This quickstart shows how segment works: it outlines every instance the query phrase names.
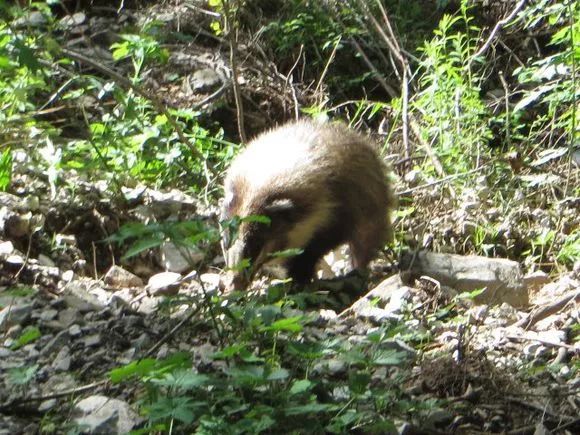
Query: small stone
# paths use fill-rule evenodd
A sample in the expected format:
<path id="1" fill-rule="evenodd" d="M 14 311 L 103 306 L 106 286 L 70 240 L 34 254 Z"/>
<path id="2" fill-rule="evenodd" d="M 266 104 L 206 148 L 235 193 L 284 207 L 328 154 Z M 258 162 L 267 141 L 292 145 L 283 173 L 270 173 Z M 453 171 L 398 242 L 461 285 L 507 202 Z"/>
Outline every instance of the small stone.
<path id="1" fill-rule="evenodd" d="M 78 324 L 74 324 L 70 326 L 68 330 L 70 336 L 73 337 L 77 337 L 81 335 L 82 333 L 80 326 Z"/>
<path id="2" fill-rule="evenodd" d="M 61 328 L 65 328 L 80 320 L 81 318 L 79 311 L 73 308 L 68 308 L 61 310 L 58 314 L 58 322 Z"/>
<path id="3" fill-rule="evenodd" d="M 50 321 L 56 318 L 58 314 L 58 311 L 54 309 L 48 309 L 41 312 L 40 316 L 40 320 L 46 322 Z"/>
<path id="4" fill-rule="evenodd" d="M 5 258 L 11 255 L 15 252 L 15 249 L 13 243 L 9 241 L 5 241 L 0 243 L 0 257 L 4 257 Z"/>
<path id="5" fill-rule="evenodd" d="M 16 324 L 9 328 L 7 332 L 6 333 L 6 337 L 14 339 L 21 335 L 22 330 L 22 326 L 18 324 Z"/>
<path id="6" fill-rule="evenodd" d="M 162 245 L 160 249 L 162 264 L 165 269 L 170 272 L 182 273 L 193 268 L 193 266 L 201 262 L 204 258 L 203 252 L 194 250 L 183 246 L 176 246 L 174 243 L 168 242 Z"/>
<path id="7" fill-rule="evenodd" d="M 6 257 L 5 262 L 13 266 L 20 266 L 24 265 L 24 257 L 20 255 L 14 254 L 13 254 Z"/>
<path id="8" fill-rule="evenodd" d="M 14 21 L 13 25 L 16 27 L 39 27 L 44 26 L 47 22 L 46 17 L 39 11 L 33 11 L 28 14 Z"/>
<path id="9" fill-rule="evenodd" d="M 65 283 L 69 283 L 73 280 L 74 276 L 74 271 L 72 270 L 67 270 L 62 273 L 61 278 Z"/>
<path id="10" fill-rule="evenodd" d="M 217 291 L 219 287 L 221 278 L 220 274 L 216 273 L 205 273 L 200 275 L 200 279 L 203 283 L 205 286 L 205 290 L 206 292 Z"/>
<path id="11" fill-rule="evenodd" d="M 38 257 L 38 261 L 40 265 L 50 267 L 54 267 L 56 266 L 53 260 L 49 257 L 43 254 L 39 254 Z"/>
<path id="12" fill-rule="evenodd" d="M 44 401 L 43 401 L 39 404 L 38 409 L 39 412 L 44 413 L 52 409 L 56 406 L 58 400 L 54 399 L 49 399 Z"/>
<path id="13" fill-rule="evenodd" d="M 85 22 L 86 18 L 86 15 L 82 12 L 78 12 L 71 15 L 67 15 L 63 17 L 60 21 L 61 25 L 65 27 L 72 27 L 77 26 Z"/>
<path id="14" fill-rule="evenodd" d="M 569 366 L 565 365 L 561 367 L 558 373 L 560 377 L 567 378 L 570 376 L 571 372 L 571 370 Z"/>
<path id="15" fill-rule="evenodd" d="M 57 234 L 54 239 L 56 244 L 60 246 L 68 245 L 69 246 L 76 246 L 76 239 L 74 235 L 58 234 Z"/>
<path id="16" fill-rule="evenodd" d="M 155 295 L 172 295 L 177 294 L 181 280 L 181 276 L 179 273 L 171 272 L 163 272 L 153 275 L 149 280 L 147 286 L 148 291 Z"/>
<path id="17" fill-rule="evenodd" d="M 47 356 L 51 354 L 55 351 L 68 343 L 70 339 L 69 335 L 67 330 L 65 330 L 60 332 L 45 345 L 40 352 L 42 355 Z"/>
<path id="18" fill-rule="evenodd" d="M 25 208 L 31 211 L 38 211 L 40 207 L 40 200 L 38 196 L 32 195 L 27 195 L 25 199 L 24 200 L 24 208 Z"/>
<path id="19" fill-rule="evenodd" d="M 141 278 L 127 271 L 120 266 L 114 265 L 109 270 L 106 274 L 104 278 L 104 282 L 108 285 L 115 287 L 139 287 L 143 286 L 143 282 Z"/>
<path id="20" fill-rule="evenodd" d="M 92 347 L 97 346 L 102 343 L 101 342 L 101 338 L 100 334 L 94 334 L 88 336 L 84 338 L 84 343 L 85 347 Z"/>
<path id="21" fill-rule="evenodd" d="M 52 361 L 51 365 L 56 371 L 65 372 L 69 371 L 71 363 L 71 359 L 70 350 L 68 346 L 63 346 Z"/>
<path id="22" fill-rule="evenodd" d="M 30 316 L 32 312 L 33 307 L 32 303 L 21 303 L 23 304 L 9 305 L 5 307 L 0 310 L 0 329 L 5 329 L 5 328 L 15 324 L 23 324 Z"/>
<path id="23" fill-rule="evenodd" d="M 104 306 L 95 296 L 88 292 L 94 286 L 94 282 L 89 282 L 81 280 L 76 280 L 67 284 L 64 288 L 62 297 L 66 302 L 67 306 L 83 313 L 100 309 Z"/>
<path id="24" fill-rule="evenodd" d="M 207 90 L 217 85 L 222 82 L 219 75 L 214 69 L 208 68 L 204 68 L 194 72 L 193 76 L 191 78 L 191 85 L 193 89 L 198 90 Z"/>
<path id="25" fill-rule="evenodd" d="M 328 321 L 337 318 L 337 314 L 334 310 L 326 309 L 321 309 L 319 312 L 320 316 L 322 319 Z"/>
<path id="26" fill-rule="evenodd" d="M 100 395 L 95 395 L 86 398 L 77 403 L 74 408 L 73 413 L 74 420 L 79 427 L 91 434 L 99 434 L 103 433 L 118 434 L 123 434 L 128 433 L 140 423 L 141 419 L 130 407 L 126 402 Z"/>

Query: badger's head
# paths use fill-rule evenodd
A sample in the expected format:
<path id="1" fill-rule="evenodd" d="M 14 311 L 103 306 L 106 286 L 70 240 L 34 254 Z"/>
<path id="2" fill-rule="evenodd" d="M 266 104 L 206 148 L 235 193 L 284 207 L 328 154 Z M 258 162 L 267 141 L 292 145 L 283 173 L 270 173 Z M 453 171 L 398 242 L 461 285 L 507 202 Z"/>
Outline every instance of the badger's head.
<path id="1" fill-rule="evenodd" d="M 286 249 L 302 247 L 301 240 L 297 240 L 294 234 L 308 212 L 307 208 L 298 200 L 289 196 L 286 192 L 274 189 L 258 192 L 245 190 L 242 180 L 234 180 L 226 183 L 224 199 L 221 212 L 222 230 L 222 247 L 228 272 L 228 290 L 235 289 L 242 290 L 246 288 L 257 271 L 266 263 L 274 260 L 272 254 Z"/>

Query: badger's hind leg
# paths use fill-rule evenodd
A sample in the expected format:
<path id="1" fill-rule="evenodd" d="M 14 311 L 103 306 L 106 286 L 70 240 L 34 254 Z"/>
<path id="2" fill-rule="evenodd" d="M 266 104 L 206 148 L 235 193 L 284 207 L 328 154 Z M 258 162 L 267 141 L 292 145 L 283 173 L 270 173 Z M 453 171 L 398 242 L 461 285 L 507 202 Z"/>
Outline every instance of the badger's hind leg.
<path id="1" fill-rule="evenodd" d="M 366 269 L 371 260 L 375 257 L 377 252 L 384 247 L 385 243 L 392 237 L 392 231 L 388 222 L 381 222 L 379 218 L 374 225 L 368 225 L 368 222 L 362 227 L 357 228 L 352 239 L 348 241 L 351 252 L 351 260 L 353 269 L 362 271 Z"/>

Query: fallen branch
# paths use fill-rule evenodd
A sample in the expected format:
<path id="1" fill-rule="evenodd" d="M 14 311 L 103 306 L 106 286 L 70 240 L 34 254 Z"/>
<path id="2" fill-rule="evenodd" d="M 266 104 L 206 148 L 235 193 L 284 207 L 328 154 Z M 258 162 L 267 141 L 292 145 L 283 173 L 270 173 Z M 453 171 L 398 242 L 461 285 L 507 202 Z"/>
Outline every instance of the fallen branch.
<path id="1" fill-rule="evenodd" d="M 551 315 L 556 313 L 565 307 L 569 302 L 573 300 L 575 301 L 580 300 L 580 290 L 574 293 L 566 296 L 561 299 L 550 305 L 544 306 L 535 310 L 531 312 L 527 318 L 522 319 L 514 324 L 516 326 L 528 329 L 536 323 L 541 320 Z"/>
<path id="2" fill-rule="evenodd" d="M 74 388 L 50 394 L 38 396 L 17 398 L 8 402 L 4 404 L 0 405 L 0 412 L 4 412 L 10 410 L 16 406 L 26 403 L 35 402 L 41 402 L 47 400 L 70 396 L 85 392 L 106 384 L 110 381 L 108 379 L 96 382 L 79 387 Z"/>

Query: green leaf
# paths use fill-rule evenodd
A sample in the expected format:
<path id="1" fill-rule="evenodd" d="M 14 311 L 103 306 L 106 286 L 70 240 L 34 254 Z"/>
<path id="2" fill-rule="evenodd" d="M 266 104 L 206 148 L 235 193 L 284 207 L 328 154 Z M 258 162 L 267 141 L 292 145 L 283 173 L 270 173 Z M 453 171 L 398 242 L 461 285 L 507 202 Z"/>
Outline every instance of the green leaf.
<path id="1" fill-rule="evenodd" d="M 378 352 L 373 356 L 372 361 L 373 365 L 388 366 L 396 366 L 400 365 L 406 361 L 407 357 L 407 353 L 393 350 L 385 350 L 387 351 Z"/>
<path id="2" fill-rule="evenodd" d="M 270 257 L 275 258 L 287 258 L 296 256 L 301 254 L 305 251 L 303 249 L 294 248 L 272 253 L 269 254 Z"/>
<path id="3" fill-rule="evenodd" d="M 260 329 L 263 331 L 269 331 L 276 332 L 283 331 L 294 332 L 298 332 L 302 331 L 303 325 L 299 322 L 305 319 L 303 315 L 296 316 L 282 319 L 276 321 L 269 326 L 265 326 Z"/>
<path id="4" fill-rule="evenodd" d="M 36 340 L 41 337 L 41 333 L 39 328 L 35 326 L 27 326 L 22 332 L 22 333 L 16 341 L 11 347 L 12 351 L 13 350 L 17 349 L 27 344 Z"/>
<path id="5" fill-rule="evenodd" d="M 19 39 L 14 40 L 14 45 L 17 51 L 17 58 L 20 66 L 25 67 L 29 69 L 34 72 L 40 70 L 41 66 L 37 59 L 36 53 L 29 47 L 23 42 Z"/>
<path id="6" fill-rule="evenodd" d="M 8 374 L 7 381 L 10 385 L 24 385 L 30 382 L 34 377 L 40 365 L 36 364 L 35 365 L 22 367 L 13 368 L 8 370 Z"/>
<path id="7" fill-rule="evenodd" d="M 290 374 L 287 369 L 279 368 L 281 369 L 277 369 L 272 372 L 267 376 L 267 380 L 271 381 L 275 381 L 289 379 L 287 378 L 291 375 Z"/>
<path id="8" fill-rule="evenodd" d="M 110 371 L 109 375 L 111 382 L 116 383 L 123 381 L 135 376 L 142 377 L 152 371 L 155 367 L 158 362 L 154 359 L 149 358 L 141 360 L 134 361 L 122 367 L 117 368 Z"/>
<path id="9" fill-rule="evenodd" d="M 297 406 L 293 406 L 287 407 L 283 410 L 286 416 L 292 416 L 308 414 L 313 414 L 332 411 L 333 409 L 337 409 L 335 405 L 327 404 L 323 404 L 314 402 L 306 405 Z"/>
<path id="10" fill-rule="evenodd" d="M 6 190 L 10 184 L 11 180 L 12 170 L 12 157 L 10 149 L 5 149 L 0 156 L 0 191 Z"/>
<path id="11" fill-rule="evenodd" d="M 305 380 L 300 380 L 294 381 L 291 388 L 290 389 L 290 393 L 293 395 L 299 394 L 310 391 L 314 386 L 314 385 L 311 381 L 304 379 Z"/>
<path id="12" fill-rule="evenodd" d="M 253 222 L 260 223 L 268 225 L 271 223 L 271 219 L 269 217 L 261 215 L 250 215 L 239 219 L 242 222 Z"/>
<path id="13" fill-rule="evenodd" d="M 465 299 L 472 300 L 476 298 L 478 296 L 485 292 L 486 288 L 481 288 L 483 289 L 478 289 L 468 292 L 463 292 L 456 296 L 456 298 L 460 300 Z"/>
<path id="14" fill-rule="evenodd" d="M 122 260 L 125 260 L 141 253 L 150 249 L 158 247 L 164 242 L 163 238 L 159 236 L 151 236 L 153 237 L 144 238 L 139 240 L 130 246 L 126 253 L 123 255 Z"/>
<path id="15" fill-rule="evenodd" d="M 360 395 L 366 392 L 370 383 L 371 377 L 370 373 L 364 372 L 349 373 L 349 387 L 351 391 L 355 394 Z"/>
<path id="16" fill-rule="evenodd" d="M 151 383 L 159 386 L 186 391 L 193 390 L 209 383 L 211 379 L 209 376 L 193 372 L 191 369 L 179 369 L 172 372 L 166 373 L 164 375 L 161 379 L 153 379 Z"/>

